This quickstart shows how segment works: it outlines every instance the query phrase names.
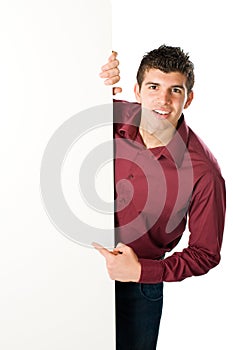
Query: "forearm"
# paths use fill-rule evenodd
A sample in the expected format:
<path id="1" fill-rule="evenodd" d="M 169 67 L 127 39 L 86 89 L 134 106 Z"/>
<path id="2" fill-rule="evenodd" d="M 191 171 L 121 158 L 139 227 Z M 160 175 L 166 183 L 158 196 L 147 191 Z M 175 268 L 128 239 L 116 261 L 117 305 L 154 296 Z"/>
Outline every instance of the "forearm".
<path id="1" fill-rule="evenodd" d="M 215 267 L 219 263 L 220 259 L 220 247 L 218 252 L 212 253 L 196 247 L 189 247 L 180 252 L 178 252 L 163 260 L 138 259 L 141 264 L 141 274 L 139 282 L 144 283 L 158 283 L 163 281 L 170 282 L 181 281 L 188 277 L 202 275 L 207 273 L 211 269 Z"/>

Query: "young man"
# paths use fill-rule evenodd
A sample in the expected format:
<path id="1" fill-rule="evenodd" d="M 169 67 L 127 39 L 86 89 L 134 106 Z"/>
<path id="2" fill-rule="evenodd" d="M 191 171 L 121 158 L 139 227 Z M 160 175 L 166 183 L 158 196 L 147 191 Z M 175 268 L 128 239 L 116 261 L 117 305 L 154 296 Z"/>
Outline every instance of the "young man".
<path id="1" fill-rule="evenodd" d="M 137 103 L 131 103 L 124 101 L 114 101 L 115 171 L 116 212 L 115 214 L 116 238 L 117 246 L 112 252 L 102 247 L 95 246 L 105 258 L 109 275 L 116 283 L 116 341 L 118 350 L 155 350 L 156 346 L 162 309 L 163 291 L 163 281 L 180 281 L 188 277 L 205 274 L 219 263 L 224 224 L 225 208 L 225 185 L 217 162 L 206 146 L 186 124 L 183 112 L 192 103 L 194 79 L 193 65 L 188 56 L 179 48 L 164 45 L 144 55 L 137 73 L 137 83 L 134 90 Z M 102 69 L 101 75 L 107 85 L 115 84 L 120 78 L 116 53 L 112 53 L 108 63 Z M 165 257 L 165 253 L 171 251 L 178 243 L 186 227 L 187 217 L 190 235 L 188 247 L 181 252 L 174 252 L 170 257 Z M 115 88 L 114 92 L 120 92 L 121 88 Z"/>

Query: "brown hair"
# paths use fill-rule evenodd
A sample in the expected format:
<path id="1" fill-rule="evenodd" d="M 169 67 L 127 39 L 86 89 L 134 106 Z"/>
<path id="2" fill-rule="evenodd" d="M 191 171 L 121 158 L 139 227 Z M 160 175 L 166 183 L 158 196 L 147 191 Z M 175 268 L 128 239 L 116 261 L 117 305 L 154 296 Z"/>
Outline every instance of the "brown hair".
<path id="1" fill-rule="evenodd" d="M 145 76 L 145 72 L 151 69 L 158 69 L 166 73 L 173 72 L 179 72 L 186 76 L 187 80 L 186 85 L 188 93 L 192 90 L 194 83 L 194 67 L 193 63 L 189 59 L 189 55 L 185 53 L 180 47 L 175 47 L 163 45 L 156 49 L 151 51 L 144 55 L 137 72 L 137 81 L 140 89 Z"/>

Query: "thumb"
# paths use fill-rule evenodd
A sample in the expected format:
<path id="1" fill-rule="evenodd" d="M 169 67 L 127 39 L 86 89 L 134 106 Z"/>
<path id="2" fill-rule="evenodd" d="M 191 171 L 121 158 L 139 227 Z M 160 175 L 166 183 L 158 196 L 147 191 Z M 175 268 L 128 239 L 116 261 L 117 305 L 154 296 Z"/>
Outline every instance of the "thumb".
<path id="1" fill-rule="evenodd" d="M 129 247 L 126 245 L 120 242 L 119 242 L 116 247 L 116 251 L 117 250 L 121 252 L 126 252 L 126 251 Z"/>
<path id="2" fill-rule="evenodd" d="M 115 95 L 122 92 L 122 88 L 120 87 L 113 87 L 112 92 L 113 90 L 113 95 Z"/>

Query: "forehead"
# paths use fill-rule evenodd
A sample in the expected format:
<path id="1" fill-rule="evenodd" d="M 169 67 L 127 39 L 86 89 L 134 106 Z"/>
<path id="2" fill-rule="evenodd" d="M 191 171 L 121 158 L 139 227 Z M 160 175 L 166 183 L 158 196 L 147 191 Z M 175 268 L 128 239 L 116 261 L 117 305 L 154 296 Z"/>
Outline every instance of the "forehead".
<path id="1" fill-rule="evenodd" d="M 158 85 L 173 86 L 179 85 L 185 87 L 187 79 L 185 75 L 179 72 L 172 72 L 166 73 L 158 69 L 157 69 L 151 68 L 153 69 L 146 70 L 144 75 L 144 79 L 142 84 L 153 83 L 160 84 Z"/>

